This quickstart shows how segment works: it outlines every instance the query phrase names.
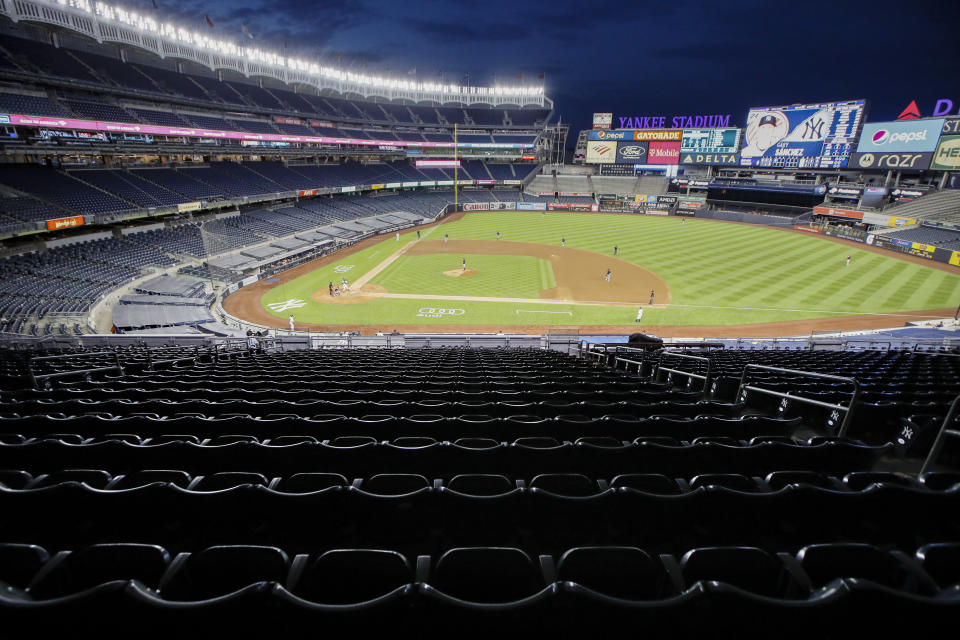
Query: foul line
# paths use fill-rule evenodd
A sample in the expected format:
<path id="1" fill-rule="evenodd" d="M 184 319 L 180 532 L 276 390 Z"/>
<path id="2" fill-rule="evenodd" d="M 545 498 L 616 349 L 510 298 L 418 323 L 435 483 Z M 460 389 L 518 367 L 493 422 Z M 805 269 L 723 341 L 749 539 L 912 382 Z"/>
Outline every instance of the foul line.
<path id="1" fill-rule="evenodd" d="M 535 298 L 528 299 L 518 298 L 485 297 L 471 296 L 460 296 L 416 294 L 386 293 L 384 294 L 371 294 L 386 298 L 409 299 L 440 300 L 475 302 L 507 302 L 512 303 L 535 304 L 578 305 L 607 306 L 628 306 L 635 307 L 639 303 L 592 301 L 558 300 Z"/>
<path id="2" fill-rule="evenodd" d="M 559 311 L 537 310 L 524 310 L 518 309 L 514 311 L 517 316 L 520 313 L 536 313 L 559 314 L 566 314 L 572 317 L 574 313 L 567 311 Z"/>
<path id="3" fill-rule="evenodd" d="M 432 233 L 438 227 L 432 227 L 421 234 L 421 238 L 410 242 L 389 256 L 379 264 L 352 283 L 352 289 L 358 290 L 386 268 L 393 262 L 407 251 L 411 247 L 418 243 L 422 239 Z"/>
<path id="4" fill-rule="evenodd" d="M 903 312 L 893 313 L 860 312 L 852 311 L 833 311 L 814 309 L 769 308 L 742 307 L 724 306 L 690 305 L 672 304 L 661 306 L 665 307 L 671 307 L 701 309 L 745 310 L 768 311 L 780 311 L 825 314 L 850 315 L 881 316 L 896 317 L 922 317 L 939 318 L 939 315 L 933 315 L 929 316 L 916 313 Z M 652 305 L 659 308 L 661 305 Z"/>
<path id="5" fill-rule="evenodd" d="M 881 313 L 808 309 L 772 308 L 696 305 L 666 304 L 657 304 L 651 305 L 640 302 L 619 302 L 535 299 L 440 295 L 387 293 L 385 294 L 370 294 L 385 298 L 434 300 L 441 300 L 467 302 L 501 302 L 531 304 L 594 306 L 626 306 L 633 307 L 642 306 L 645 310 L 675 308 L 730 310 L 745 311 L 788 312 L 851 316 L 900 317 L 909 318 L 940 318 L 941 315 L 927 315 L 915 312 Z"/>

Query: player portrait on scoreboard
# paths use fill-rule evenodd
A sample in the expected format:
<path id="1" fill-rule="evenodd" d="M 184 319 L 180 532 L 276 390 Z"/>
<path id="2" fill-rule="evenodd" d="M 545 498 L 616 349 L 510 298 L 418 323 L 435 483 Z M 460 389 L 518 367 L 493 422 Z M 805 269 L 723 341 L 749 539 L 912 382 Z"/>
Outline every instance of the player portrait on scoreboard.
<path id="1" fill-rule="evenodd" d="M 750 111 L 745 134 L 746 145 L 742 151 L 742 157 L 758 157 L 763 155 L 766 150 L 774 146 L 788 135 L 790 127 L 789 119 L 782 111 L 768 110 Z"/>

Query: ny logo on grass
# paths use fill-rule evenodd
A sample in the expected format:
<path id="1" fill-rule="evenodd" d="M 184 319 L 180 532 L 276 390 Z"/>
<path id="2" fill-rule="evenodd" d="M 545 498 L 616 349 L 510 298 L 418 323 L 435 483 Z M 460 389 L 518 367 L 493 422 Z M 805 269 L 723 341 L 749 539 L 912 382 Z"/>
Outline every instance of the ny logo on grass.
<path id="1" fill-rule="evenodd" d="M 307 303 L 303 300 L 297 299 L 291 299 L 286 301 L 266 304 L 273 312 L 280 312 L 292 309 L 304 307 Z"/>
<path id="2" fill-rule="evenodd" d="M 354 268 L 354 265 L 338 265 L 333 269 L 337 273 L 345 273 Z"/>

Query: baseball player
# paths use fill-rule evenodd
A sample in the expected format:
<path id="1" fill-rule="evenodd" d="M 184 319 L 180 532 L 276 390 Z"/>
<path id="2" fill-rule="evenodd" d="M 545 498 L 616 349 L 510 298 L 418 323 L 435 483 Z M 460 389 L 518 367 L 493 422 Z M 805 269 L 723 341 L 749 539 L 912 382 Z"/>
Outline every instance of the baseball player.
<path id="1" fill-rule="evenodd" d="M 617 256 L 618 250 L 618 246 L 615 245 L 613 249 L 613 256 Z"/>
<path id="2" fill-rule="evenodd" d="M 500 233 L 498 230 L 496 233 L 496 239 L 499 240 L 500 238 Z"/>
<path id="3" fill-rule="evenodd" d="M 396 232 L 396 241 L 399 242 L 399 232 Z"/>
<path id="4" fill-rule="evenodd" d="M 654 302 L 655 291 L 652 289 L 650 293 L 649 305 L 650 304 L 651 306 Z"/>
<path id="5" fill-rule="evenodd" d="M 448 233 L 444 235 L 444 243 L 447 243 L 449 239 L 449 235 Z"/>
<path id="6" fill-rule="evenodd" d="M 565 247 L 565 238 L 562 238 L 561 241 L 561 246 L 564 247 Z"/>
<path id="7" fill-rule="evenodd" d="M 294 318 L 293 314 L 289 314 L 289 328 L 291 332 L 295 330 L 295 327 Z"/>
<path id="8" fill-rule="evenodd" d="M 641 305 L 638 309 L 638 310 L 635 322 L 640 323 L 642 319 L 643 313 L 643 309 Z"/>
<path id="9" fill-rule="evenodd" d="M 849 254 L 846 258 L 846 266 L 849 266 L 851 262 L 851 257 Z"/>
<path id="10" fill-rule="evenodd" d="M 466 266 L 466 262 L 464 257 L 462 260 L 462 270 L 465 271 Z"/>
<path id="11" fill-rule="evenodd" d="M 605 281 L 609 283 L 611 280 L 611 270 L 612 269 L 608 268 L 605 275 Z"/>

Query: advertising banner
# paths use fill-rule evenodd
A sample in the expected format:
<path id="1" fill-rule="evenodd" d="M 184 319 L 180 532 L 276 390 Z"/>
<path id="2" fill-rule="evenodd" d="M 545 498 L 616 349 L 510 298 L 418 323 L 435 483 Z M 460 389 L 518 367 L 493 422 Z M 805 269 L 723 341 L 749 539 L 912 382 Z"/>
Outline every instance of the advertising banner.
<path id="1" fill-rule="evenodd" d="M 739 153 L 694 153 L 684 152 L 681 148 L 680 164 L 699 165 L 730 166 L 736 166 L 740 164 L 740 157 Z"/>
<path id="2" fill-rule="evenodd" d="M 317 195 L 317 189 L 312 189 L 308 190 L 301 190 L 298 192 L 300 197 L 310 196 L 314 196 Z"/>
<path id="3" fill-rule="evenodd" d="M 420 182 L 416 181 L 405 181 L 401 183 L 402 188 L 403 187 L 418 187 Z"/>
<path id="4" fill-rule="evenodd" d="M 862 133 L 856 151 L 860 153 L 874 153 L 933 152 L 936 148 L 939 137 L 944 124 L 944 118 L 937 119 L 868 123 L 864 124 Z"/>
<path id="5" fill-rule="evenodd" d="M 148 135 L 160 135 L 181 137 L 269 142 L 355 145 L 371 147 L 385 146 L 423 148 L 452 147 L 454 142 L 430 142 L 337 138 L 280 134 L 269 134 L 182 127 L 173 127 L 143 124 L 123 123 L 18 115 L 9 115 L 10 124 L 42 128 L 71 129 L 131 134 L 135 134 L 141 137 Z M 470 148 L 531 149 L 535 146 L 530 143 L 459 143 L 459 147 Z"/>
<path id="6" fill-rule="evenodd" d="M 436 181 L 420 181 L 420 183 L 419 183 L 421 187 L 431 187 L 436 186 Z"/>
<path id="7" fill-rule="evenodd" d="M 385 184 L 374 184 L 370 185 L 371 190 L 380 190 L 385 188 Z"/>
<path id="8" fill-rule="evenodd" d="M 960 135 L 943 136 L 940 139 L 929 168 L 937 170 L 950 170 L 948 171 L 960 170 Z"/>
<path id="9" fill-rule="evenodd" d="M 490 202 L 489 205 L 489 210 L 493 211 L 498 210 L 502 211 L 505 210 L 514 210 L 516 203 L 512 202 Z"/>
<path id="10" fill-rule="evenodd" d="M 794 224 L 792 229 L 813 233 L 819 235 L 820 231 L 818 228 L 810 227 L 802 225 Z"/>
<path id="11" fill-rule="evenodd" d="M 200 202 L 188 202 L 186 203 L 182 203 L 177 205 L 178 212 L 186 212 L 195 211 L 201 209 L 202 203 Z"/>
<path id="12" fill-rule="evenodd" d="M 612 126 L 613 113 L 593 113 L 593 129 L 610 129 Z"/>
<path id="13" fill-rule="evenodd" d="M 492 180 L 476 180 L 476 184 L 479 185 L 494 185 L 496 181 Z"/>
<path id="14" fill-rule="evenodd" d="M 556 210 L 570 211 L 587 212 L 593 212 L 598 211 L 598 206 L 595 204 L 579 203 L 547 203 L 547 210 L 553 211 Z"/>
<path id="15" fill-rule="evenodd" d="M 273 116 L 273 122 L 281 124 L 299 125 L 303 124 L 301 120 L 294 118 L 285 117 L 277 116 Z"/>
<path id="16" fill-rule="evenodd" d="M 463 211 L 485 211 L 489 210 L 489 203 L 463 203 Z"/>
<path id="17" fill-rule="evenodd" d="M 523 184 L 523 180 L 504 180 L 502 181 L 504 185 L 519 185 Z"/>
<path id="18" fill-rule="evenodd" d="M 47 220 L 46 223 L 47 230 L 55 230 L 85 225 L 85 221 L 83 216 L 73 216 L 64 218 Z"/>
<path id="19" fill-rule="evenodd" d="M 519 211 L 542 211 L 546 210 L 546 203 L 538 202 L 516 202 L 516 209 Z"/>
<path id="20" fill-rule="evenodd" d="M 616 162 L 617 153 L 617 142 L 595 141 L 588 141 L 587 148 L 586 163 L 595 164 Z"/>
<path id="21" fill-rule="evenodd" d="M 593 195 L 592 193 L 574 192 L 561 192 L 558 194 L 562 197 L 568 196 L 579 197 L 592 197 Z"/>
<path id="22" fill-rule="evenodd" d="M 624 140 L 626 141 L 633 140 L 636 132 L 633 130 L 614 130 L 610 131 L 606 130 L 593 130 L 588 132 L 588 141 L 617 141 Z"/>
<path id="23" fill-rule="evenodd" d="M 397 182 L 393 183 L 386 183 L 385 187 L 389 189 L 390 188 L 401 188 L 403 185 L 403 183 Z"/>
<path id="24" fill-rule="evenodd" d="M 616 163 L 626 164 L 646 163 L 648 154 L 650 142 L 622 142 L 617 144 Z"/>
<path id="25" fill-rule="evenodd" d="M 697 197 L 680 197 L 678 199 L 677 208 L 681 210 L 690 211 L 696 210 L 702 208 L 705 204 L 707 198 Z"/>
<path id="26" fill-rule="evenodd" d="M 424 167 L 425 168 L 460 168 L 462 165 L 460 160 L 416 160 L 414 165 L 418 168 Z"/>
<path id="27" fill-rule="evenodd" d="M 348 193 L 355 192 L 356 190 L 356 186 L 345 186 L 340 188 L 340 192 L 343 193 Z M 414 183 L 413 186 L 416 186 L 416 183 Z"/>
<path id="28" fill-rule="evenodd" d="M 869 212 L 865 212 L 862 219 L 863 223 L 870 224 L 888 226 L 888 222 L 889 218 L 886 214 Z"/>
<path id="29" fill-rule="evenodd" d="M 661 165 L 667 164 L 674 165 L 679 163 L 681 141 L 650 141 L 649 146 L 648 163 L 652 164 Z"/>
<path id="30" fill-rule="evenodd" d="M 636 170 L 634 165 L 620 164 L 602 164 L 600 167 L 600 176 L 617 176 L 622 177 L 626 176 L 630 177 L 635 176 Z"/>
<path id="31" fill-rule="evenodd" d="M 866 169 L 892 169 L 922 171 L 928 169 L 934 156 L 933 152 L 880 153 L 866 152 L 856 152 L 851 155 L 849 166 L 853 168 Z"/>
<path id="32" fill-rule="evenodd" d="M 949 259 L 949 264 L 956 266 L 960 266 L 960 251 L 953 251 Z"/>
<path id="33" fill-rule="evenodd" d="M 674 129 L 672 130 L 640 130 L 634 131 L 633 137 L 634 141 L 669 141 L 682 142 L 683 130 Z"/>
<path id="34" fill-rule="evenodd" d="M 681 144 L 681 153 L 702 154 L 724 154 L 728 155 L 738 153 L 740 149 L 741 129 L 737 128 L 724 128 L 720 129 L 684 129 Z"/>
<path id="35" fill-rule="evenodd" d="M 865 212 L 854 210 L 846 209 L 822 206 L 817 206 L 813 208 L 813 214 L 826 215 L 862 220 Z"/>
<path id="36" fill-rule="evenodd" d="M 741 166 L 795 168 L 844 168 L 857 140 L 866 103 L 863 99 L 839 102 L 788 106 L 751 108 L 748 113 L 741 154 Z"/>

